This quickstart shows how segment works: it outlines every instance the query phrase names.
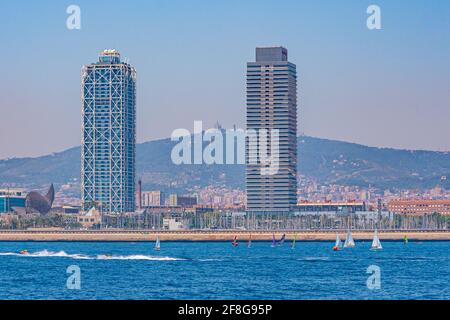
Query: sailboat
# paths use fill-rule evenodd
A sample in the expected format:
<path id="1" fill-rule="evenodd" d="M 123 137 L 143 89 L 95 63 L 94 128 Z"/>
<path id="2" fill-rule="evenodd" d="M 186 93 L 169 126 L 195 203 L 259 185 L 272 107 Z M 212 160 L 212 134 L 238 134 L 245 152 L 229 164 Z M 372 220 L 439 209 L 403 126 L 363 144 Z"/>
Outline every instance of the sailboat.
<path id="1" fill-rule="evenodd" d="M 277 243 L 279 246 L 283 245 L 286 237 L 286 234 L 283 234 L 281 238 Z"/>
<path id="2" fill-rule="evenodd" d="M 292 242 L 291 249 L 295 249 L 296 243 L 296 239 L 297 235 L 295 234 L 294 233 L 294 238 Z"/>
<path id="3" fill-rule="evenodd" d="M 248 243 L 247 245 L 247 248 L 251 248 L 252 235 L 250 233 Z"/>
<path id="4" fill-rule="evenodd" d="M 274 233 L 272 236 L 272 243 L 271 247 L 276 247 L 276 241 Z"/>
<path id="5" fill-rule="evenodd" d="M 344 244 L 344 248 L 351 248 L 355 247 L 355 243 L 353 239 L 352 234 L 350 230 L 348 230 Z"/>
<path id="6" fill-rule="evenodd" d="M 159 251 L 160 249 L 160 241 L 159 236 L 157 236 L 155 245 L 154 249 Z"/>
<path id="7" fill-rule="evenodd" d="M 333 246 L 333 251 L 337 251 L 341 249 L 342 245 L 342 243 L 338 233 L 336 233 L 336 240 L 334 248 Z"/>
<path id="8" fill-rule="evenodd" d="M 281 240 L 276 240 L 275 236 L 273 233 L 272 240 L 272 245 L 270 246 L 274 247 L 283 245 L 285 240 L 286 234 L 283 234 L 281 238 L 279 239 Z"/>
<path id="9" fill-rule="evenodd" d="M 239 246 L 238 245 L 237 238 L 237 236 L 234 236 L 234 238 L 232 242 L 232 246 L 235 247 Z"/>
<path id="10" fill-rule="evenodd" d="M 373 241 L 371 246 L 371 250 L 381 250 L 382 248 L 381 242 L 380 241 L 378 235 L 377 229 L 375 229 L 375 231 Z"/>

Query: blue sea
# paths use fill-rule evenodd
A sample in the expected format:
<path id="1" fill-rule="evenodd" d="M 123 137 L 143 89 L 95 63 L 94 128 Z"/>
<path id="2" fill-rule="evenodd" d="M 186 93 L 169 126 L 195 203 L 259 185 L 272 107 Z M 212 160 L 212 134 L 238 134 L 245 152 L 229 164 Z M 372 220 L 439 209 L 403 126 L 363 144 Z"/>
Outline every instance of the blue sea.
<path id="1" fill-rule="evenodd" d="M 333 242 L 297 242 L 296 248 L 292 249 L 289 243 L 273 248 L 269 242 L 253 242 L 250 249 L 243 241 L 235 249 L 229 242 L 161 242 L 161 251 L 154 251 L 154 243 L 74 242 L 0 242 L 0 299 L 450 299 L 450 242 L 410 242 L 406 245 L 401 242 L 383 242 L 383 251 L 369 251 L 370 242 L 357 242 L 355 248 L 332 252 Z M 66 271 L 79 268 L 79 289 L 68 289 L 67 281 L 73 274 Z M 377 277 L 379 286 L 373 286 L 373 276 Z M 24 249 L 29 251 L 28 255 L 17 254 Z M 374 268 L 380 271 L 373 275 Z"/>

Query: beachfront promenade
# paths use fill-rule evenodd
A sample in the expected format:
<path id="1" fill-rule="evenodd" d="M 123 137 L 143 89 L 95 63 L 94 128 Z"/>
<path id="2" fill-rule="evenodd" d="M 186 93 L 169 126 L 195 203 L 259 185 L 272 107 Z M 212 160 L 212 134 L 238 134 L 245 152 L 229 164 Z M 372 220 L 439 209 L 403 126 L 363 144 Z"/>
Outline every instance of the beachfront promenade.
<path id="1" fill-rule="evenodd" d="M 247 241 L 250 237 L 254 241 L 271 241 L 273 233 L 278 239 L 282 234 L 286 234 L 286 239 L 291 240 L 295 238 L 299 241 L 334 241 L 336 238 L 336 230 L 301 231 L 287 230 L 265 231 L 235 230 L 185 230 L 181 231 L 125 230 L 35 230 L 0 230 L 0 241 L 128 241 L 132 242 L 137 241 L 155 241 L 156 237 L 159 237 L 161 241 L 231 241 L 235 235 L 238 240 Z M 418 240 L 422 241 L 435 240 L 450 240 L 450 231 L 408 230 L 380 230 L 379 234 L 380 240 L 403 240 L 406 235 L 409 240 Z M 373 230 L 360 231 L 352 230 L 354 240 L 371 240 L 373 237 Z M 346 230 L 339 230 L 338 232 L 343 240 L 346 234 Z"/>

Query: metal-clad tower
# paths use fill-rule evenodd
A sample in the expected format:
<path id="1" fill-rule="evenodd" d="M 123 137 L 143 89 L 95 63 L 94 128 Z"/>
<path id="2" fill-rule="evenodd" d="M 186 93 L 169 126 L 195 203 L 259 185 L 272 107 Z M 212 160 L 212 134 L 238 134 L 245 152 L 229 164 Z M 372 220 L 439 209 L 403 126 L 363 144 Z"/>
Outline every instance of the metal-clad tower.
<path id="1" fill-rule="evenodd" d="M 279 168 L 277 173 L 269 175 L 260 174 L 266 165 L 259 160 L 257 163 L 251 163 L 249 159 L 260 152 L 262 144 L 267 142 L 258 140 L 256 154 L 254 149 L 249 151 L 249 142 L 246 143 L 246 177 L 247 211 L 255 213 L 282 213 L 291 212 L 297 204 L 297 100 L 297 83 L 296 66 L 288 61 L 287 49 L 280 47 L 264 47 L 256 49 L 256 61 L 247 63 L 247 113 L 246 122 L 247 130 L 259 131 L 276 129 L 279 133 L 279 143 L 277 151 L 271 150 L 271 144 L 267 144 L 268 153 L 277 152 L 279 156 Z M 269 137 L 266 141 L 271 141 Z"/>
<path id="2" fill-rule="evenodd" d="M 119 52 L 115 50 L 105 50 L 100 55 L 98 62 L 83 66 L 82 72 L 82 133 L 81 156 L 81 196 L 83 209 L 88 210 L 94 206 L 100 207 L 103 213 L 116 213 L 133 212 L 135 208 L 135 147 L 136 133 L 135 129 L 136 121 L 135 93 L 136 75 L 135 69 L 127 63 L 121 61 Z"/>

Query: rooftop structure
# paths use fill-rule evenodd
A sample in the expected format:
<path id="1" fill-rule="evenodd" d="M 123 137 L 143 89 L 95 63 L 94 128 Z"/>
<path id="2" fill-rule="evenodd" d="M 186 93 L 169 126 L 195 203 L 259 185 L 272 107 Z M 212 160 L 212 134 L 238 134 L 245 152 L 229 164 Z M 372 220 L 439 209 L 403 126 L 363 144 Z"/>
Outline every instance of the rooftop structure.
<path id="1" fill-rule="evenodd" d="M 19 188 L 7 188 L 5 189 L 0 189 L 0 196 L 24 196 L 25 192 L 25 189 Z"/>

